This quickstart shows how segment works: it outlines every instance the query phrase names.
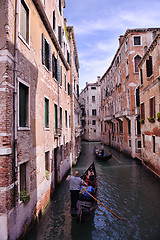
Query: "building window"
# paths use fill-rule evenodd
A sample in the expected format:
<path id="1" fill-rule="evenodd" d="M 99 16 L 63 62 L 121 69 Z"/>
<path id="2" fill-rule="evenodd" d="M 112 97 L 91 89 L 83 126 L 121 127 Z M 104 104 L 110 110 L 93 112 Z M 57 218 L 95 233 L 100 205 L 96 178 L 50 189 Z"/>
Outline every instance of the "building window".
<path id="1" fill-rule="evenodd" d="M 66 92 L 67 90 L 67 86 L 66 75 L 64 73 L 64 86 Z"/>
<path id="2" fill-rule="evenodd" d="M 145 136 L 146 135 L 142 134 L 143 144 L 143 148 L 145 148 Z"/>
<path id="3" fill-rule="evenodd" d="M 20 82 L 19 83 L 19 127 L 29 127 L 29 87 L 28 87 Z"/>
<path id="4" fill-rule="evenodd" d="M 141 141 L 139 139 L 137 142 L 137 147 L 140 148 L 141 148 Z"/>
<path id="5" fill-rule="evenodd" d="M 138 54 L 134 59 L 134 69 L 135 73 L 138 73 L 139 72 L 138 65 L 141 60 L 141 58 Z"/>
<path id="6" fill-rule="evenodd" d="M 45 99 L 45 128 L 48 128 L 49 126 L 49 101 L 46 97 Z"/>
<path id="7" fill-rule="evenodd" d="M 145 108 L 144 103 L 141 103 L 140 110 L 141 119 L 145 120 Z"/>
<path id="8" fill-rule="evenodd" d="M 60 106 L 60 124 L 59 122 L 60 126 L 58 127 L 62 128 L 62 108 Z"/>
<path id="9" fill-rule="evenodd" d="M 26 163 L 22 163 L 24 164 L 20 164 L 20 191 L 24 190 L 25 192 L 27 190 L 26 175 Z"/>
<path id="10" fill-rule="evenodd" d="M 69 116 L 69 128 L 71 128 L 71 116 Z"/>
<path id="11" fill-rule="evenodd" d="M 155 147 L 156 149 L 155 142 L 155 136 L 152 137 L 153 143 L 153 153 L 157 152 L 156 151 Z"/>
<path id="12" fill-rule="evenodd" d="M 51 46 L 47 41 L 43 33 L 42 36 L 42 64 L 45 65 L 48 70 L 51 71 Z"/>
<path id="13" fill-rule="evenodd" d="M 67 51 L 67 61 L 69 65 L 70 63 L 70 54 L 68 50 Z"/>
<path id="14" fill-rule="evenodd" d="M 134 46 L 137 46 L 141 45 L 141 36 L 134 36 Z"/>
<path id="15" fill-rule="evenodd" d="M 152 55 L 151 57 L 150 55 L 148 60 L 146 60 L 146 67 L 147 73 L 147 77 L 149 77 L 153 74 L 152 63 Z"/>
<path id="16" fill-rule="evenodd" d="M 57 65 L 57 59 L 53 53 L 52 58 L 52 77 L 56 79 L 58 82 L 58 78 Z"/>
<path id="17" fill-rule="evenodd" d="M 24 0 L 21 0 L 20 5 L 20 34 L 27 44 L 29 44 L 29 9 Z"/>
<path id="18" fill-rule="evenodd" d="M 96 109 L 92 109 L 92 116 L 96 116 Z"/>
<path id="19" fill-rule="evenodd" d="M 130 75 L 129 74 L 129 62 L 127 58 L 126 65 L 126 76 Z"/>
<path id="20" fill-rule="evenodd" d="M 96 90 L 96 87 L 91 87 L 91 90 Z"/>
<path id="21" fill-rule="evenodd" d="M 68 82 L 68 95 L 71 96 L 71 86 Z"/>
<path id="22" fill-rule="evenodd" d="M 59 11 L 62 16 L 62 4 L 61 0 L 59 0 Z"/>
<path id="23" fill-rule="evenodd" d="M 132 121 L 128 120 L 128 132 L 129 136 L 131 133 L 131 122 Z"/>
<path id="24" fill-rule="evenodd" d="M 95 102 L 95 96 L 92 96 L 92 102 Z"/>
<path id="25" fill-rule="evenodd" d="M 139 118 L 138 116 L 136 120 L 137 124 L 137 135 L 140 135 L 141 133 L 141 125 L 139 119 Z"/>
<path id="26" fill-rule="evenodd" d="M 61 47 L 62 45 L 62 30 L 61 26 L 58 26 L 58 40 Z"/>
<path id="27" fill-rule="evenodd" d="M 131 147 L 131 140 L 129 140 L 129 147 Z"/>
<path id="28" fill-rule="evenodd" d="M 56 28 L 56 20 L 55 9 L 53 12 L 53 29 L 55 32 Z"/>
<path id="29" fill-rule="evenodd" d="M 55 132 L 57 132 L 58 124 L 58 115 L 57 106 L 58 105 L 54 104 L 54 114 L 55 128 Z"/>
<path id="30" fill-rule="evenodd" d="M 139 91 L 139 87 L 137 87 L 136 90 L 136 107 L 140 107 L 140 98 Z"/>
<path id="31" fill-rule="evenodd" d="M 45 175 L 48 180 L 48 175 L 50 171 L 50 162 L 49 151 L 48 151 L 46 152 L 45 153 Z"/>
<path id="32" fill-rule="evenodd" d="M 153 97 L 149 100 L 150 102 L 150 117 L 156 118 L 155 117 L 155 97 Z"/>
<path id="33" fill-rule="evenodd" d="M 65 127 L 67 128 L 68 127 L 67 116 L 67 110 L 65 110 Z"/>
<path id="34" fill-rule="evenodd" d="M 96 133 L 96 130 L 93 131 Z"/>
<path id="35" fill-rule="evenodd" d="M 96 125 L 96 120 L 92 120 L 92 125 Z"/>
<path id="36" fill-rule="evenodd" d="M 143 85 L 143 71 L 144 70 L 140 69 L 140 77 L 141 85 Z"/>

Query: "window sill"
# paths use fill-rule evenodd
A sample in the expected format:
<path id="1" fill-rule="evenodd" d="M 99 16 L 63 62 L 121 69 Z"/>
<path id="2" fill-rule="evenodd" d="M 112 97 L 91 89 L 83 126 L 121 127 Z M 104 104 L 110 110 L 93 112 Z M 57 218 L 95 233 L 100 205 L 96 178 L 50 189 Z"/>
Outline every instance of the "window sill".
<path id="1" fill-rule="evenodd" d="M 30 127 L 18 127 L 18 130 L 21 131 L 30 131 L 31 130 Z"/>
<path id="2" fill-rule="evenodd" d="M 50 131 L 50 128 L 48 127 L 49 128 L 45 127 L 44 130 L 46 131 Z"/>
<path id="3" fill-rule="evenodd" d="M 153 77 L 153 73 L 151 76 L 147 77 L 147 81 L 151 80 L 154 76 Z"/>
<path id="4" fill-rule="evenodd" d="M 26 46 L 30 51 L 30 44 L 25 41 L 25 40 L 19 32 L 18 38 L 19 36 L 20 40 L 25 44 L 23 45 L 27 45 Z"/>

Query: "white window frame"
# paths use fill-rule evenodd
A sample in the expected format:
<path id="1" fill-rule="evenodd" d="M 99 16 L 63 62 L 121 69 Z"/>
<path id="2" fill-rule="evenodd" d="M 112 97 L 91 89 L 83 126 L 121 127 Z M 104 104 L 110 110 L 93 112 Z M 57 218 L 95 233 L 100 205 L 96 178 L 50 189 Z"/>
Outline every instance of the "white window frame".
<path id="1" fill-rule="evenodd" d="M 133 46 L 142 46 L 142 36 L 140 35 L 134 35 L 133 38 Z M 134 38 L 136 37 L 140 37 L 140 45 L 135 45 L 134 42 Z"/>
<path id="2" fill-rule="evenodd" d="M 19 37 L 26 46 L 30 49 L 30 9 L 28 5 L 25 0 L 23 0 L 28 9 L 28 19 L 29 17 L 28 22 L 28 44 L 21 34 L 20 28 L 21 22 L 21 18 L 20 20 L 21 12 L 20 14 L 21 8 L 21 4 L 22 0 L 19 0 L 19 34 L 18 35 Z"/>
<path id="3" fill-rule="evenodd" d="M 18 79 L 18 130 L 30 130 L 30 84 L 26 83 L 26 82 L 19 78 Z M 27 121 L 28 119 L 28 124 L 27 125 L 29 126 L 24 127 L 20 127 L 19 124 L 19 83 L 20 83 L 26 86 L 27 88 L 28 86 L 28 109 L 27 113 L 28 118 Z"/>

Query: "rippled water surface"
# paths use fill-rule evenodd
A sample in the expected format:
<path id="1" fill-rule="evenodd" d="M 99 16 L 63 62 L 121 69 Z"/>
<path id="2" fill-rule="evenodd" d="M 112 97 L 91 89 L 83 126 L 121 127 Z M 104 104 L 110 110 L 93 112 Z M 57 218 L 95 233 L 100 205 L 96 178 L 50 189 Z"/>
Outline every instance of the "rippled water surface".
<path id="1" fill-rule="evenodd" d="M 53 195 L 53 199 L 47 208 L 44 215 L 39 223 L 28 236 L 27 240 L 55 239 L 56 240 L 121 240 L 160 240 L 160 181 L 152 174 L 139 162 L 123 155 L 115 150 L 105 146 L 105 151 L 111 151 L 114 157 L 107 162 L 104 162 L 94 159 L 93 155 L 93 149 L 95 145 L 100 146 L 100 143 L 94 143 L 82 142 L 82 152 L 77 164 L 73 169 L 73 171 L 78 170 L 82 174 L 92 162 L 94 160 L 98 178 L 98 188 L 97 197 L 103 204 L 117 215 L 128 221 L 120 220 L 100 204 L 88 222 L 81 225 L 77 224 L 70 216 L 70 205 L 69 184 L 64 180 Z"/>

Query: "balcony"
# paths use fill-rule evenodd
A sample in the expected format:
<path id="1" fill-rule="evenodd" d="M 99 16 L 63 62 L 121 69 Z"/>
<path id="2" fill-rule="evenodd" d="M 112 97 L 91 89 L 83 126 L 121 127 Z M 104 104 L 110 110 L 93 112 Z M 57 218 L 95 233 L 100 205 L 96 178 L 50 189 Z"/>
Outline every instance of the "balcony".
<path id="1" fill-rule="evenodd" d="M 57 128 L 54 135 L 54 138 L 57 138 L 61 136 L 62 134 L 62 128 Z"/>

